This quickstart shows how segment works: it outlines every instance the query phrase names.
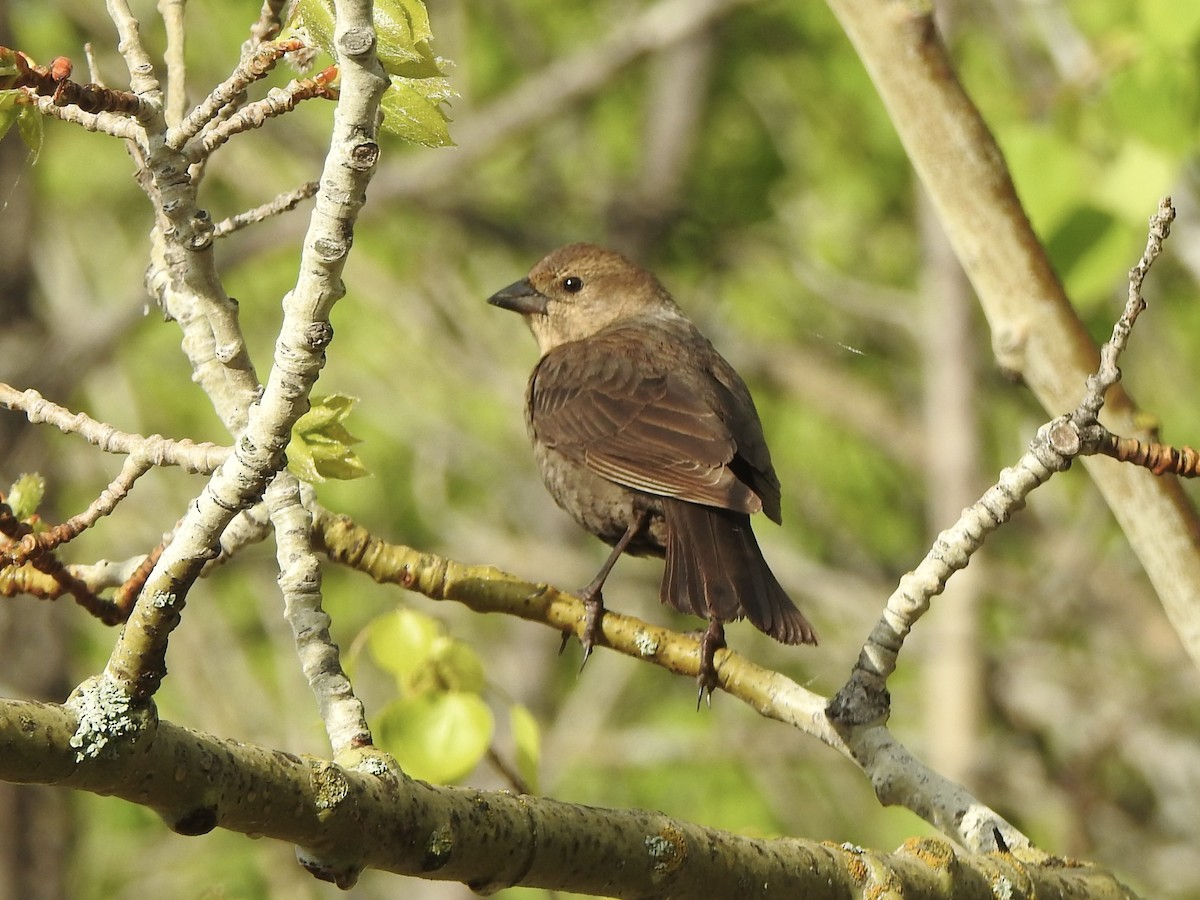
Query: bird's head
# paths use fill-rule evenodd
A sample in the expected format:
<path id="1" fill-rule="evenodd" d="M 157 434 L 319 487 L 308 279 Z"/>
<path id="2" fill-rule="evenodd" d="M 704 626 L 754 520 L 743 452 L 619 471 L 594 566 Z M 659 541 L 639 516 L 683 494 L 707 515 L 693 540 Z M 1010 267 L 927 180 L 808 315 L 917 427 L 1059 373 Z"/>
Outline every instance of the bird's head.
<path id="1" fill-rule="evenodd" d="M 575 243 L 554 250 L 535 265 L 527 277 L 499 291 L 487 300 L 490 304 L 523 314 L 543 354 L 562 344 L 585 339 L 621 320 L 654 315 L 681 316 L 677 307 L 655 276 L 618 253 L 591 244 Z"/>

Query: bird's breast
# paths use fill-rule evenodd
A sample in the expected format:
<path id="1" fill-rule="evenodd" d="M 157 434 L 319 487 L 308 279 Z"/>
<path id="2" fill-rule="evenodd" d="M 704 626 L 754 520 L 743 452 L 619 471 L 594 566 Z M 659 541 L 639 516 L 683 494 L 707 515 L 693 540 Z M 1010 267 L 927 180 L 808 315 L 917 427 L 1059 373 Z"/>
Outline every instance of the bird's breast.
<path id="1" fill-rule="evenodd" d="M 662 556 L 665 551 L 665 526 L 662 515 L 662 498 L 622 486 L 599 475 L 533 436 L 534 456 L 545 486 L 558 505 L 576 520 L 581 527 L 610 545 L 616 545 L 629 526 L 644 509 L 652 512 L 648 528 L 629 545 L 627 552 L 636 555 Z"/>

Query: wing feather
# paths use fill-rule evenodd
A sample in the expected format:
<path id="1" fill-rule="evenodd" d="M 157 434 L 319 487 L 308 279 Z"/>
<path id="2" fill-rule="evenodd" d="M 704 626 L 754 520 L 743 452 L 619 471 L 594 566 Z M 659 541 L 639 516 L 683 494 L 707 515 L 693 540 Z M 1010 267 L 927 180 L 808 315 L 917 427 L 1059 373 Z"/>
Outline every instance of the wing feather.
<path id="1" fill-rule="evenodd" d="M 625 486 L 651 493 L 747 513 L 763 510 L 764 501 L 742 472 L 754 472 L 757 466 L 740 458 L 738 443 L 727 422 L 739 414 L 719 408 L 729 390 L 706 372 L 687 379 L 653 355 L 653 349 L 627 332 L 608 339 L 601 337 L 562 345 L 547 353 L 536 368 L 529 386 L 529 425 L 534 438 L 604 477 Z M 777 494 L 768 500 L 778 506 Z M 775 476 L 769 472 L 768 487 Z"/>

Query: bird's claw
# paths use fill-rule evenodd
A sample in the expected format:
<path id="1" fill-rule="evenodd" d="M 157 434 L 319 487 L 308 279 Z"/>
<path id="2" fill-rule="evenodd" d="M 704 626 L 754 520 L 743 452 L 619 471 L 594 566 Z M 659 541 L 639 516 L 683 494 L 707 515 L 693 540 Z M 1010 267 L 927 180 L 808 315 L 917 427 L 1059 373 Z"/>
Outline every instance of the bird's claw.
<path id="1" fill-rule="evenodd" d="M 718 683 L 715 661 L 715 655 L 717 651 L 726 647 L 723 628 L 720 620 L 712 619 L 700 640 L 700 659 L 697 678 L 698 687 L 697 710 L 699 710 L 702 701 L 707 701 L 707 705 L 711 708 L 711 696 Z"/>
<path id="2" fill-rule="evenodd" d="M 580 596 L 585 608 L 583 627 L 580 632 L 579 638 L 583 651 L 580 667 L 580 673 L 586 664 L 594 647 L 602 636 L 602 621 L 605 610 L 601 593 L 596 590 L 585 590 Z M 559 652 L 561 655 L 574 631 L 563 631 Z"/>

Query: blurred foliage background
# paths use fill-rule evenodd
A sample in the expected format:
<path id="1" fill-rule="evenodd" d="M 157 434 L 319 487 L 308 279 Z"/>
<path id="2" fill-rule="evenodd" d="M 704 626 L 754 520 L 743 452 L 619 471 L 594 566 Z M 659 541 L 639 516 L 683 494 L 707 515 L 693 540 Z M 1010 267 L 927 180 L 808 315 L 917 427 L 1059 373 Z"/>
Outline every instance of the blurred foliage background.
<path id="1" fill-rule="evenodd" d="M 865 73 L 826 6 L 813 3 L 713 3 L 710 21 L 683 42 L 656 41 L 650 2 L 621 0 L 429 0 L 436 52 L 452 60 L 451 150 L 388 145 L 358 230 L 320 393 L 344 392 L 361 400 L 347 422 L 371 478 L 320 485 L 319 498 L 389 539 L 570 588 L 587 582 L 607 551 L 556 509 L 537 479 L 522 423 L 523 386 L 537 354 L 520 321 L 483 303 L 558 243 L 584 239 L 620 248 L 652 267 L 753 387 L 784 488 L 784 527 L 757 526 L 768 560 L 822 633 L 818 650 L 783 648 L 743 625 L 729 629 L 733 647 L 821 692 L 836 691 L 897 577 L 1026 444 L 1047 413 L 992 364 L 989 337 Z M 1016 823 L 1047 850 L 1100 862 L 1148 897 L 1200 898 L 1200 683 L 1104 504 L 1080 469 L 1053 480 L 941 596 L 904 653 L 893 686 L 893 729 L 901 740 Z M 1171 192 L 1181 212 L 1123 366 L 1126 386 L 1175 443 L 1197 442 L 1200 414 L 1186 386 L 1200 352 L 1197 132 L 1200 103 L 1200 7 L 1157 0 L 939 2 L 939 15 L 963 80 L 995 131 L 1036 229 L 1097 341 L 1111 329 L 1158 197 Z M 859 772 L 835 754 L 722 696 L 697 714 L 691 683 L 601 651 L 578 676 L 578 645 L 557 656 L 558 635 L 527 623 L 481 616 L 328 569 L 327 605 L 369 711 L 394 699 L 396 682 L 362 650 L 369 624 L 400 606 L 433 618 L 482 660 L 483 699 L 497 712 L 493 751 L 464 781 L 500 788 L 518 752 L 507 710 L 525 705 L 541 729 L 538 789 L 569 802 L 640 806 L 751 835 L 787 834 L 887 849 L 930 828 L 906 811 L 881 809 Z M 52 122 L 36 163 L 13 134 L 0 143 L 0 378 L 133 432 L 227 441 L 179 350 L 179 330 L 148 309 L 141 282 L 151 215 L 117 142 Z M 172 836 L 152 814 L 118 801 L 51 790 L 4 789 L 5 896 L 334 897 L 295 866 L 291 848 L 218 832 L 197 839 Z M 196 587 L 172 647 L 160 714 L 183 725 L 297 752 L 326 753 L 324 737 L 280 615 L 271 554 L 256 547 Z M 229 144 L 210 165 L 203 201 L 218 221 L 318 175 L 333 106 L 316 102 Z M 0 606 L 4 693 L 59 698 L 104 661 L 114 634 L 68 607 L 17 599 Z M 237 235 L 218 251 L 264 378 L 284 293 L 294 283 L 303 212 Z M 35 469 L 50 479 L 45 517 L 55 522 L 82 509 L 120 468 L 79 441 L 0 417 L 0 483 Z M 91 41 L 109 84 L 126 83 L 103 4 L 45 0 L 0 1 L 0 41 L 43 61 L 66 54 L 83 77 L 83 42 Z M 71 546 L 69 559 L 126 558 L 156 545 L 202 482 L 169 469 L 142 480 L 125 508 Z M 208 0 L 189 4 L 189 93 L 194 102 L 233 68 L 258 4 Z M 689 630 L 697 625 L 658 606 L 659 562 L 623 560 L 605 591 L 610 607 Z M 367 873 L 350 896 L 465 897 L 467 889 Z M 133 3 L 150 46 L 163 48 L 152 2 Z M 631 34 L 651 50 L 631 55 Z"/>

